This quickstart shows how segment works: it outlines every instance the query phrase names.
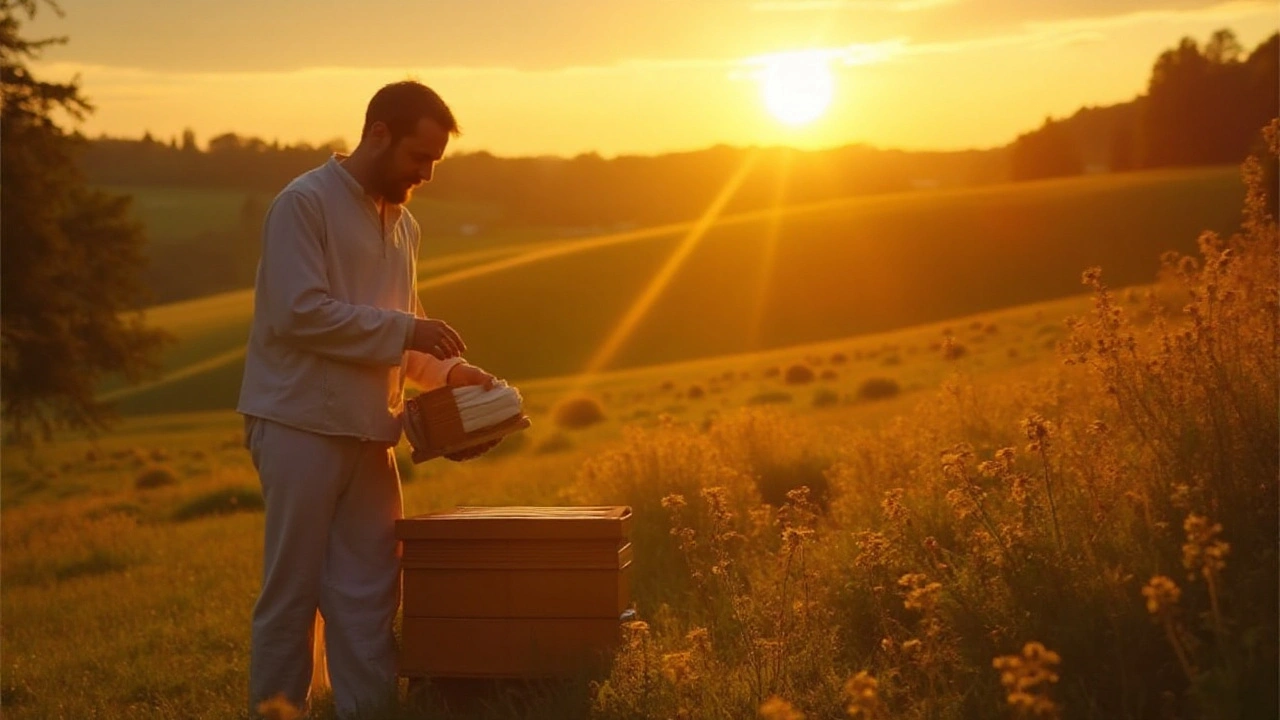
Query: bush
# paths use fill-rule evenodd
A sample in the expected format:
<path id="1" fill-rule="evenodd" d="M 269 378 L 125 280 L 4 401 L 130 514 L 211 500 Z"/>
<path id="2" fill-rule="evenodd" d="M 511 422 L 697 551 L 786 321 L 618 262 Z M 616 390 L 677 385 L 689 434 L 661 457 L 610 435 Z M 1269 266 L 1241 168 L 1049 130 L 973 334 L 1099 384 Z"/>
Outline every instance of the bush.
<path id="1" fill-rule="evenodd" d="M 686 396 L 690 399 L 698 399 L 704 397 L 706 393 L 702 387 L 698 385 L 692 385 L 687 391 Z"/>
<path id="2" fill-rule="evenodd" d="M 784 382 L 789 385 L 806 384 L 814 381 L 815 377 L 814 371 L 808 366 L 801 364 L 794 364 L 787 368 L 784 378 Z"/>
<path id="3" fill-rule="evenodd" d="M 141 490 L 157 488 L 176 484 L 178 480 L 175 472 L 167 466 L 159 465 L 153 465 L 143 469 L 136 478 L 134 482 L 135 488 Z"/>
<path id="4" fill-rule="evenodd" d="M 959 359 L 963 357 L 967 354 L 967 348 L 953 338 L 947 338 L 941 345 L 943 359 L 950 361 Z"/>
<path id="5" fill-rule="evenodd" d="M 605 420 L 605 415 L 600 403 L 593 398 L 587 397 L 570 398 L 558 405 L 553 412 L 553 420 L 556 426 L 567 429 L 579 429 L 587 427 Z"/>
<path id="6" fill-rule="evenodd" d="M 199 496 L 179 506 L 172 516 L 175 521 L 188 521 L 206 517 L 224 515 L 240 512 L 261 511 L 264 506 L 261 492 L 257 489 L 231 485 Z"/>
<path id="7" fill-rule="evenodd" d="M 751 396 L 744 401 L 748 405 L 761 405 L 787 403 L 792 402 L 793 398 L 790 393 L 783 391 L 768 391 Z"/>
<path id="8" fill-rule="evenodd" d="M 859 400 L 874 400 L 894 397 L 900 394 L 901 388 L 898 382 L 890 378 L 874 377 L 866 380 L 859 385 L 856 395 Z"/>

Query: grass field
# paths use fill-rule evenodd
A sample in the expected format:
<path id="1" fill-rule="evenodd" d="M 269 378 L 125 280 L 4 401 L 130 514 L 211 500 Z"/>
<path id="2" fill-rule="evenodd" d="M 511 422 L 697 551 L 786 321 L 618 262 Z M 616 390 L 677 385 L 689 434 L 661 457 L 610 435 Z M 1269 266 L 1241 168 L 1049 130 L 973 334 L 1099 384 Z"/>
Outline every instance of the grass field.
<path id="1" fill-rule="evenodd" d="M 976 189 L 878 196 L 720 218 L 691 250 L 649 308 L 601 365 L 601 369 L 635 367 L 781 347 L 889 330 L 1077 293 L 1079 268 L 1102 264 L 1118 286 L 1151 282 L 1158 255 L 1165 250 L 1191 251 L 1200 229 L 1231 230 L 1238 222 L 1239 171 L 1215 168 L 1082 178 Z M 514 242 L 424 260 L 420 287 L 428 312 L 455 325 L 473 349 L 470 359 L 513 381 L 577 373 L 588 367 L 658 270 L 693 227 L 693 223 L 592 238 Z M 251 294 L 239 292 L 153 309 L 151 319 L 181 337 L 163 363 L 172 382 L 119 395 L 122 412 L 196 411 L 229 407 L 234 403 L 251 309 Z"/>
<path id="2" fill-rule="evenodd" d="M 637 720 L 644 718 L 999 718 L 1252 718 L 1277 716 L 1278 520 L 1277 285 L 1280 236 L 1265 222 L 1155 285 L 1079 295 L 1081 269 L 1100 261 L 1108 285 L 1131 285 L 1154 277 L 1158 250 L 1191 244 L 1179 227 L 1206 211 L 1233 227 L 1239 199 L 1208 201 L 1231 182 L 1216 171 L 1152 174 L 851 202 L 784 215 L 759 318 L 799 323 L 741 338 L 713 327 L 717 319 L 749 332 L 717 299 L 761 276 L 757 257 L 771 219 L 744 216 L 710 230 L 613 364 L 591 377 L 577 374 L 680 233 L 674 229 L 473 255 L 425 267 L 422 285 L 430 304 L 477 312 L 456 323 L 493 369 L 519 358 L 518 341 L 489 358 L 478 348 L 506 331 L 547 355 L 516 377 L 535 425 L 477 462 L 402 465 L 407 515 L 465 504 L 628 504 L 636 511 L 633 597 L 641 620 L 624 626 L 622 645 L 606 677 L 526 694 L 520 707 L 499 696 L 469 715 L 402 708 L 378 720 L 486 718 Z M 155 310 L 154 316 L 184 338 L 166 362 L 177 380 L 122 397 L 135 413 L 102 439 L 61 436 L 29 456 L 10 449 L 0 459 L 0 576 L 0 705 L 11 718 L 235 718 L 245 699 L 250 614 L 261 570 L 261 498 L 234 412 L 185 412 L 235 381 L 249 296 L 237 293 Z M 520 317 L 557 333 L 548 339 L 510 326 Z M 600 421 L 577 428 L 571 407 L 597 410 Z M 519 313 L 542 302 L 559 314 L 540 319 Z M 537 302 L 495 304 L 498 290 Z"/>
<path id="3" fill-rule="evenodd" d="M 239 415 L 223 411 L 138 416 L 97 441 L 66 437 L 40 451 L 32 464 L 13 451 L 4 455 L 3 480 L 3 703 L 7 718 L 92 717 L 234 717 L 242 701 L 247 660 L 247 624 L 260 571 L 261 518 L 255 477 L 242 446 Z M 754 406 L 843 427 L 874 427 L 935 393 L 941 379 L 957 372 L 1000 378 L 1020 378 L 1049 360 L 1048 346 L 1062 334 L 1061 316 L 1087 309 L 1087 299 L 1078 297 L 939 325 L 784 349 L 606 373 L 588 383 L 572 377 L 542 379 L 520 386 L 535 426 L 483 460 L 460 465 L 438 461 L 416 467 L 405 479 L 405 508 L 408 515 L 460 504 L 556 504 L 571 502 L 582 461 L 618 443 L 625 428 L 656 428 L 668 420 L 696 425 Z M 581 430 L 558 427 L 554 412 L 558 402 L 586 396 L 600 405 L 606 420 Z M 946 331 L 971 341 L 971 352 L 957 361 L 945 361 L 938 346 Z M 892 379 L 901 390 L 883 399 L 858 398 L 859 389 L 871 378 Z M 804 383 L 787 383 L 784 373 L 798 364 L 829 375 Z M 138 478 L 161 468 L 174 482 L 150 489 L 137 488 Z M 219 316 L 216 302 L 180 313 L 194 324 Z M 653 608 L 661 590 L 649 581 L 636 588 L 646 610 Z M 66 677 L 86 679 L 69 686 Z"/>

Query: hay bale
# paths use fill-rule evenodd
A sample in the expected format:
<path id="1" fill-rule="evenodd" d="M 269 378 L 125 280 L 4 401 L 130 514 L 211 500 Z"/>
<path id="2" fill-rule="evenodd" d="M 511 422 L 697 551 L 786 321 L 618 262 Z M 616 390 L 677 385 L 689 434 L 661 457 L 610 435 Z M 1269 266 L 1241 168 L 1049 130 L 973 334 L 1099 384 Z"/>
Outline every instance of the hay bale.
<path id="1" fill-rule="evenodd" d="M 605 415 L 602 407 L 594 398 L 586 397 L 570 398 L 557 406 L 553 412 L 553 421 L 559 427 L 569 429 L 579 429 L 587 427 L 605 420 Z"/>

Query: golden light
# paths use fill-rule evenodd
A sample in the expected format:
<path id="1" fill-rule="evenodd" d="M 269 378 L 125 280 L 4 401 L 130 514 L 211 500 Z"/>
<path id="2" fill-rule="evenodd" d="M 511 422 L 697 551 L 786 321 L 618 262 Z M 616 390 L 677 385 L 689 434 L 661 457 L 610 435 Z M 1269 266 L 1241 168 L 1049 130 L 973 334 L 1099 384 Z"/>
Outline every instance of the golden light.
<path id="1" fill-rule="evenodd" d="M 774 117 L 783 123 L 793 126 L 805 125 L 821 117 L 831 104 L 835 89 L 835 80 L 831 70 L 829 57 L 820 52 L 809 51 L 780 54 L 763 58 L 764 67 L 759 76 L 762 96 L 765 106 Z"/>

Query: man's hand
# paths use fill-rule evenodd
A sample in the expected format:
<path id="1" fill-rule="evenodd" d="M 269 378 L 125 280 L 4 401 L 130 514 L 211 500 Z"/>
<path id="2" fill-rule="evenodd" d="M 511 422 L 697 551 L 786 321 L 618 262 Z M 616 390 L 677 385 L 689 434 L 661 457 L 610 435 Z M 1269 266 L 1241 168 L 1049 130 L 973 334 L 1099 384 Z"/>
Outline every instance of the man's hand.
<path id="1" fill-rule="evenodd" d="M 430 354 L 441 360 L 449 359 L 460 355 L 465 352 L 466 347 L 459 334 L 444 321 L 433 319 L 415 318 L 414 327 L 410 349 Z"/>
<path id="2" fill-rule="evenodd" d="M 450 368 L 446 382 L 450 387 L 459 387 L 473 385 L 483 386 L 484 390 L 491 390 L 496 380 L 494 376 L 478 367 L 467 363 L 461 363 Z"/>

